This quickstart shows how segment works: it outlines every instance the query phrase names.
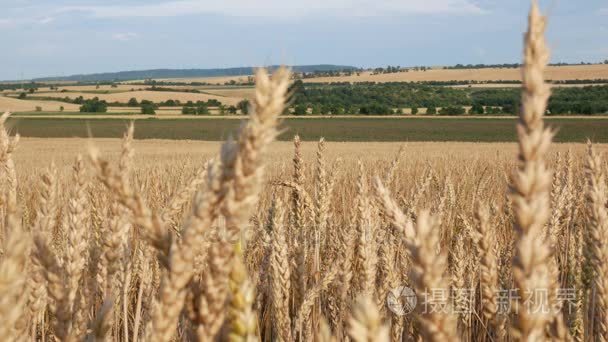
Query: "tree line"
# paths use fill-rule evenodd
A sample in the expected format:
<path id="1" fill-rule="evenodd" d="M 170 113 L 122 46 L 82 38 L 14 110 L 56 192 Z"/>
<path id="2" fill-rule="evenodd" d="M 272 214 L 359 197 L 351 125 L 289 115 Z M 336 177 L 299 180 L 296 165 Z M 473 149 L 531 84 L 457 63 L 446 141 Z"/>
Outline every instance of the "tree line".
<path id="1" fill-rule="evenodd" d="M 136 98 L 132 98 L 125 104 L 129 107 L 141 107 L 141 114 L 154 115 L 159 107 L 167 106 L 167 104 L 173 104 L 173 106 L 182 106 L 182 114 L 193 115 L 210 115 L 210 107 L 217 107 L 220 114 L 235 114 L 239 113 L 244 114 L 249 114 L 250 103 L 246 99 L 241 101 L 236 105 L 225 106 L 215 99 L 211 99 L 207 101 L 189 101 L 182 103 L 177 100 L 169 100 L 157 103 L 147 100 L 143 100 L 139 103 Z M 93 113 L 106 113 L 109 106 L 114 106 L 114 103 L 109 103 L 96 97 L 84 100 L 76 99 L 81 105 L 80 112 Z"/>
<path id="2" fill-rule="evenodd" d="M 520 106 L 521 90 L 517 88 L 453 88 L 404 83 L 308 85 L 297 81 L 291 86 L 293 113 L 297 115 L 311 114 L 398 114 L 405 108 L 428 108 L 432 109 L 437 107 L 446 108 L 445 115 L 457 115 L 464 114 L 459 107 L 475 107 L 473 114 L 517 114 Z M 608 114 L 608 85 L 565 88 L 555 88 L 549 101 L 548 114 Z"/>

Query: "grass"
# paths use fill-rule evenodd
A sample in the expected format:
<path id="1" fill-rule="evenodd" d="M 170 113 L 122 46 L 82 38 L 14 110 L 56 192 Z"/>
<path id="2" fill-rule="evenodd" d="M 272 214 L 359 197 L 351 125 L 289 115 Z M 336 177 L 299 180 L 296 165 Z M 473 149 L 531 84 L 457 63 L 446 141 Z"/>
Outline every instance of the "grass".
<path id="1" fill-rule="evenodd" d="M 369 118 L 334 118 L 330 119 L 296 118 L 283 119 L 282 125 L 284 132 L 278 140 L 287 140 L 297 133 L 304 140 L 315 140 L 322 136 L 329 141 L 454 141 L 477 142 L 510 142 L 516 140 L 514 119 L 452 118 L 412 118 L 408 119 L 390 118 L 383 119 Z M 237 129 L 241 121 L 236 119 L 230 120 L 220 118 L 190 119 L 158 119 L 152 118 L 137 120 L 136 139 L 177 139 L 222 141 Z M 94 137 L 114 137 L 121 136 L 129 120 L 108 118 L 99 119 L 23 118 L 9 118 L 9 126 L 25 137 L 88 137 L 89 127 Z M 549 125 L 558 130 L 555 141 L 562 142 L 585 142 L 587 138 L 597 142 L 608 142 L 608 120 L 589 118 L 581 119 L 547 119 Z"/>

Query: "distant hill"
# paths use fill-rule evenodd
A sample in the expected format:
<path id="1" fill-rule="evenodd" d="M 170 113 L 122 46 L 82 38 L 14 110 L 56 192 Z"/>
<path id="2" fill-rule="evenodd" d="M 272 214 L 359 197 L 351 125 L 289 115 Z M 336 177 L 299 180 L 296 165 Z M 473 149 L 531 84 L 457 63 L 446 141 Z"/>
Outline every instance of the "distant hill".
<path id="1" fill-rule="evenodd" d="M 249 75 L 253 74 L 255 67 L 235 67 L 237 68 L 211 69 L 159 69 L 135 71 L 127 71 L 91 74 L 84 74 L 65 76 L 37 78 L 32 80 L 38 82 L 71 81 L 83 82 L 100 81 L 120 81 L 146 79 L 150 78 L 154 79 L 165 78 L 190 78 L 207 77 L 228 76 Z M 309 65 L 291 66 L 292 70 L 296 72 L 335 71 L 348 69 L 353 70 L 358 68 L 351 66 L 347 66 L 324 64 L 319 65 Z M 272 70 L 278 68 L 278 65 L 266 67 Z"/>

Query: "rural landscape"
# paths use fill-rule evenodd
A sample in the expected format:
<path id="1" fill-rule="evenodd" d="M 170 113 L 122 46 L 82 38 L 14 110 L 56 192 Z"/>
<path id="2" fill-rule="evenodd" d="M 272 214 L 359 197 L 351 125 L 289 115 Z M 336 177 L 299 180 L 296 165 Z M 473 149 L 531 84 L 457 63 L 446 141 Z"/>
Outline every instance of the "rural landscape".
<path id="1" fill-rule="evenodd" d="M 291 77 L 288 104 L 281 115 L 287 129 L 278 140 L 289 140 L 297 133 L 305 140 L 315 140 L 322 136 L 331 141 L 401 141 L 405 140 L 514 141 L 516 137 L 512 129 L 512 120 L 519 114 L 521 80 L 520 65 L 452 67 L 375 68 L 371 70 L 346 69 L 307 71 L 344 66 L 298 66 Z M 33 137 L 117 137 L 131 119 L 140 121 L 136 138 L 222 140 L 237 128 L 241 120 L 246 118 L 255 95 L 254 68 L 243 68 L 252 75 L 197 78 L 172 78 L 120 80 L 121 73 L 73 77 L 81 81 L 44 79 L 32 81 L 0 84 L 0 110 L 14 113 L 11 120 L 22 135 Z M 547 108 L 547 117 L 563 132 L 556 138 L 561 141 L 583 141 L 587 136 L 599 142 L 608 141 L 608 131 L 603 116 L 608 115 L 608 64 L 549 66 L 547 74 L 554 89 Z M 166 70 L 155 73 L 169 75 L 177 73 Z M 206 73 L 221 73 L 223 70 L 207 70 Z M 103 79 L 115 77 L 114 81 L 98 81 Z M 142 72 L 129 77 L 137 77 L 147 74 Z M 467 121 L 454 121 L 455 117 Z"/>
<path id="2" fill-rule="evenodd" d="M 0 250 L 0 334 L 2 341 L 439 341 L 606 341 L 608 332 L 608 59 L 566 63 L 551 50 L 553 17 L 534 0 L 520 12 L 519 61 L 502 64 L 391 65 L 362 67 L 337 64 L 266 64 L 253 67 L 190 69 L 151 69 L 38 76 L 0 82 Z M 138 7 L 142 18 L 156 18 L 175 9 L 213 6 L 205 1 L 173 1 L 159 7 Z M 90 12 L 96 21 L 113 7 L 88 7 L 76 0 L 67 7 L 42 9 L 59 17 Z M 405 8 L 421 16 L 440 1 Z M 116 35 L 123 44 L 137 35 Z M 16 16 L 22 7 L 6 7 Z M 0 18 L 0 28 L 13 22 Z"/>

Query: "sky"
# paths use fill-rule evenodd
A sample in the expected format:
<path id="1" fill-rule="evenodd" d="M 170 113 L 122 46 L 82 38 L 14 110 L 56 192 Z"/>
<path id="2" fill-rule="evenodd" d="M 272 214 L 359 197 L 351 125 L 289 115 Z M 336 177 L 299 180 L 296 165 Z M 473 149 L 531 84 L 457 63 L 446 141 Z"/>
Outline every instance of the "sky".
<path id="1" fill-rule="evenodd" d="M 530 2 L 526 0 L 90 0 L 0 0 L 0 80 L 14 80 L 48 76 L 65 76 L 74 74 L 162 68 L 216 68 L 278 64 L 340 64 L 360 67 L 434 65 L 514 63 L 520 61 L 527 14 Z M 550 19 L 547 34 L 553 62 L 598 62 L 608 59 L 608 0 L 540 0 L 541 6 Z"/>

